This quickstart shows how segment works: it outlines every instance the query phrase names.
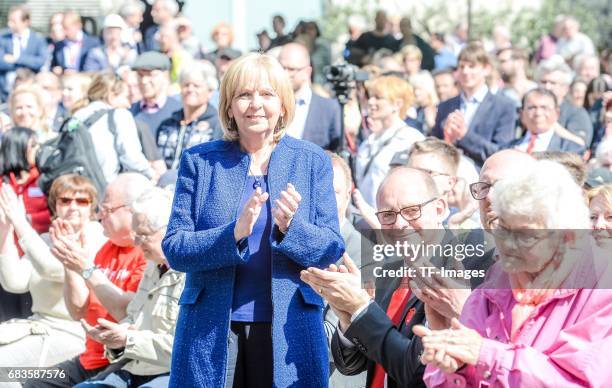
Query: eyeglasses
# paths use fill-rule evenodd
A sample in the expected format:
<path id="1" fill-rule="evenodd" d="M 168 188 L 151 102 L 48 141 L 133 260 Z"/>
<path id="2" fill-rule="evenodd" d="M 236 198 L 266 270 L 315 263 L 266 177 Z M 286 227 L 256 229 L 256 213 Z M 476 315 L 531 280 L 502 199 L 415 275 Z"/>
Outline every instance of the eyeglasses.
<path id="1" fill-rule="evenodd" d="M 88 198 L 81 197 L 77 198 L 63 197 L 58 197 L 56 202 L 63 206 L 68 206 L 74 202 L 79 206 L 82 207 L 88 206 L 90 205 L 92 201 Z"/>
<path id="2" fill-rule="evenodd" d="M 159 229 L 151 233 L 147 234 L 141 234 L 133 233 L 133 238 L 135 246 L 136 245 L 140 245 L 150 240 L 150 238 L 158 232 L 166 227 L 166 224 Z"/>
<path id="3" fill-rule="evenodd" d="M 473 198 L 477 200 L 483 200 L 488 194 L 490 190 L 490 189 L 493 185 L 493 183 L 483 182 L 477 182 L 469 185 L 470 192 Z"/>
<path id="4" fill-rule="evenodd" d="M 128 206 L 125 204 L 117 206 L 111 208 L 101 207 L 100 208 L 98 211 L 98 216 L 99 218 L 103 218 L 107 216 L 108 215 L 113 213 L 119 209 Z"/>
<path id="5" fill-rule="evenodd" d="M 379 221 L 381 225 L 392 225 L 396 222 L 398 213 L 400 214 L 404 220 L 408 221 L 408 222 L 416 220 L 420 218 L 422 213 L 422 207 L 432 202 L 439 198 L 435 197 L 420 204 L 410 206 L 403 208 L 398 211 L 391 210 L 387 210 L 381 211 L 376 213 L 376 216 Z"/>
<path id="6" fill-rule="evenodd" d="M 512 239 L 519 248 L 529 249 L 539 242 L 553 235 L 557 231 L 551 230 L 512 230 L 498 224 L 495 228 L 491 230 L 491 234 L 497 239 L 507 245 Z"/>

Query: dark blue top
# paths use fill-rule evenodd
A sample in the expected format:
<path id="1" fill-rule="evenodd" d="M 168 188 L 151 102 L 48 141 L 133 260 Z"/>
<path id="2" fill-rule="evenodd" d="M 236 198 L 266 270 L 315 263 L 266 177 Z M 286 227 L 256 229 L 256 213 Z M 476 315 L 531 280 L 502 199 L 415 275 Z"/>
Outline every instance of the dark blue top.
<path id="1" fill-rule="evenodd" d="M 270 202 L 269 198 L 262 208 L 259 216 L 253 228 L 253 232 L 248 238 L 249 259 L 246 263 L 237 265 L 232 308 L 232 321 L 249 322 L 272 322 L 272 314 L 271 286 L 272 280 L 271 246 L 270 241 L 272 219 Z M 267 176 L 248 176 L 246 182 L 239 208 L 242 209 L 254 191 L 254 184 L 258 181 L 261 186 L 262 192 L 268 191 Z"/>

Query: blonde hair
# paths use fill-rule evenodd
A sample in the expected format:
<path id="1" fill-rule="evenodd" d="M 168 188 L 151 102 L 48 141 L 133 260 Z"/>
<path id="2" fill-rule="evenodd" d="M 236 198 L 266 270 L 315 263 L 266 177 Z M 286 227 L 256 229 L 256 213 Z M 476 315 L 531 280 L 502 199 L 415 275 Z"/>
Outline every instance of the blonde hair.
<path id="1" fill-rule="evenodd" d="M 92 81 L 91 77 L 84 73 L 75 73 L 62 76 L 62 87 L 64 87 L 66 82 L 71 81 L 76 81 L 77 85 L 81 91 L 83 96 L 79 101 L 75 102 L 74 106 L 70 110 L 71 114 L 75 112 L 79 109 L 89 104 L 87 97 L 87 93 Z"/>
<path id="2" fill-rule="evenodd" d="M 417 73 L 410 77 L 410 84 L 415 88 L 421 89 L 426 92 L 429 100 L 429 104 L 433 105 L 437 105 L 439 101 L 435 88 L 435 83 L 432 76 L 428 73 Z"/>
<path id="3" fill-rule="evenodd" d="M 98 101 L 106 101 L 112 92 L 116 90 L 116 86 L 119 81 L 114 74 L 110 73 L 101 73 L 95 75 L 92 80 L 90 85 L 87 91 L 87 98 L 89 102 Z"/>
<path id="4" fill-rule="evenodd" d="M 401 101 L 402 105 L 398 112 L 401 119 L 405 118 L 408 110 L 412 105 L 414 101 L 414 94 L 412 86 L 408 82 L 401 78 L 396 76 L 382 76 L 366 82 L 366 86 L 367 90 L 370 95 L 374 94 L 392 102 Z"/>
<path id="5" fill-rule="evenodd" d="M 39 86 L 31 84 L 24 84 L 20 85 L 13 90 L 9 97 L 8 104 L 11 120 L 14 113 L 13 111 L 15 104 L 15 100 L 18 95 L 25 94 L 29 94 L 33 96 L 39 108 L 38 110 L 39 114 L 38 119 L 38 128 L 30 128 L 36 131 L 48 132 L 48 129 L 44 100 L 42 96 L 42 92 Z"/>
<path id="6" fill-rule="evenodd" d="M 278 142 L 284 134 L 286 127 L 290 125 L 294 117 L 295 99 L 290 82 L 286 73 L 277 60 L 273 57 L 266 54 L 253 53 L 244 55 L 233 62 L 224 76 L 220 87 L 219 114 L 224 133 L 224 140 L 235 141 L 239 139 L 239 133 L 235 122 L 230 116 L 231 104 L 238 91 L 242 88 L 252 84 L 258 85 L 263 80 L 267 80 L 279 97 L 281 104 L 281 115 L 274 131 L 274 141 Z"/>
<path id="7" fill-rule="evenodd" d="M 399 52 L 402 62 L 408 57 L 415 57 L 422 61 L 423 57 L 422 52 L 417 46 L 413 45 L 406 45 Z"/>
<path id="8" fill-rule="evenodd" d="M 596 187 L 587 191 L 587 198 L 589 206 L 595 197 L 600 196 L 604 199 L 608 207 L 612 208 L 612 184 L 607 184 L 600 186 Z"/>
<path id="9" fill-rule="evenodd" d="M 229 24 L 225 22 L 218 22 L 213 28 L 211 32 L 211 40 L 215 41 L 215 35 L 218 34 L 221 29 L 227 29 L 229 32 L 230 44 L 233 42 L 234 38 L 233 30 Z"/>

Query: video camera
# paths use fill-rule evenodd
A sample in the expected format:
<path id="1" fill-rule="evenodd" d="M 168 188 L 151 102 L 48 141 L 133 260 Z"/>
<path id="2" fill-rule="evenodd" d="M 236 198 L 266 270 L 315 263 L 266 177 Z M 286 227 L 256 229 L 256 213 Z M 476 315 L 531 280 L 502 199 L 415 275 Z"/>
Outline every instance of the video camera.
<path id="1" fill-rule="evenodd" d="M 341 104 L 344 104 L 347 100 L 349 91 L 354 88 L 357 82 L 367 81 L 370 78 L 367 72 L 359 70 L 354 66 L 345 62 L 335 65 L 327 66 L 323 69 L 327 80 L 331 83 L 336 96 Z"/>

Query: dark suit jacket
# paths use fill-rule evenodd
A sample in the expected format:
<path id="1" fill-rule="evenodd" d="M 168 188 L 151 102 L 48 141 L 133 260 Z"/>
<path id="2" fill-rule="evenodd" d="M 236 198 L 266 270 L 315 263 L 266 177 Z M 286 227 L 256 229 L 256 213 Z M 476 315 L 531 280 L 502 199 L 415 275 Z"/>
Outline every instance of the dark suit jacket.
<path id="1" fill-rule="evenodd" d="M 84 64 L 88 53 L 92 48 L 100 46 L 101 44 L 100 40 L 96 37 L 91 36 L 83 32 L 83 41 L 81 49 L 79 56 L 78 65 L 78 71 L 83 71 Z M 57 43 L 54 49 L 51 63 L 51 67 L 59 66 L 63 69 L 66 69 L 67 65 L 65 61 L 63 49 L 67 46 L 68 41 L 66 39 Z"/>
<path id="2" fill-rule="evenodd" d="M 582 145 L 577 143 L 570 139 L 562 137 L 555 133 L 552 137 L 550 142 L 546 151 L 553 151 L 572 152 L 581 155 L 584 153 L 586 148 Z M 523 140 L 524 136 L 523 138 L 515 140 L 511 143 L 511 147 L 515 147 L 519 145 Z"/>
<path id="3" fill-rule="evenodd" d="M 47 44 L 45 38 L 39 34 L 31 30 L 28 41 L 26 46 L 15 63 L 6 63 L 3 58 L 5 54 L 13 54 L 13 35 L 10 30 L 6 30 L 0 33 L 0 100 L 4 100 L 9 92 L 6 78 L 6 74 L 19 68 L 28 68 L 34 72 L 38 72 L 46 61 L 47 55 Z"/>
<path id="4" fill-rule="evenodd" d="M 143 40 L 144 46 L 143 44 L 144 51 L 159 51 L 160 47 L 158 42 L 155 38 L 156 33 L 160 30 L 158 25 L 152 25 L 147 28 L 144 34 Z"/>
<path id="5" fill-rule="evenodd" d="M 340 107 L 336 100 L 319 96 L 313 92 L 306 120 L 302 139 L 312 142 L 327 150 L 335 151 L 338 148 L 340 140 L 340 118 L 341 116 Z"/>
<path id="6" fill-rule="evenodd" d="M 589 147 L 593 139 L 594 132 L 593 125 L 588 112 L 584 108 L 575 106 L 567 100 L 564 100 L 560 106 L 560 115 L 558 121 L 563 127 L 585 140 L 585 144 Z"/>
<path id="7" fill-rule="evenodd" d="M 516 109 L 514 103 L 506 97 L 488 92 L 476 111 L 465 136 L 456 142 L 456 146 L 463 150 L 464 154 L 473 159 L 480 167 L 488 157 L 499 150 L 508 147 L 513 140 L 516 118 Z M 444 139 L 443 128 L 446 119 L 450 113 L 460 109 L 461 97 L 457 96 L 439 104 L 435 125 L 432 131 L 432 135 L 441 139 Z"/>
<path id="8" fill-rule="evenodd" d="M 345 334 L 356 346 L 352 348 L 346 348 L 342 345 L 337 329 L 332 339 L 331 348 L 335 365 L 340 372 L 347 375 L 355 375 L 367 369 L 366 387 L 371 385 L 375 368 L 376 362 L 382 363 L 388 374 L 387 384 L 388 388 L 402 387 L 426 387 L 422 380 L 425 367 L 420 362 L 419 357 L 422 352 L 422 344 L 420 338 L 412 334 L 412 327 L 417 324 L 422 324 L 425 319 L 424 305 L 417 297 L 412 296 L 402 314 L 402 319 L 399 329 L 395 327 L 386 313 L 392 294 L 398 287 L 401 280 L 398 278 L 386 291 L 377 289 L 376 301 L 370 304 L 362 314 L 350 325 Z M 406 325 L 404 321 L 408 312 L 411 308 L 415 308 L 415 313 L 410 321 Z"/>

